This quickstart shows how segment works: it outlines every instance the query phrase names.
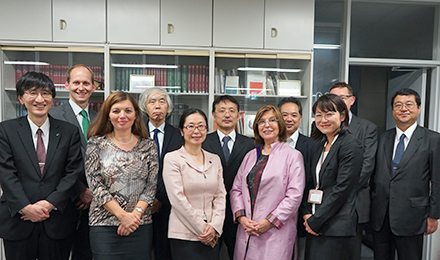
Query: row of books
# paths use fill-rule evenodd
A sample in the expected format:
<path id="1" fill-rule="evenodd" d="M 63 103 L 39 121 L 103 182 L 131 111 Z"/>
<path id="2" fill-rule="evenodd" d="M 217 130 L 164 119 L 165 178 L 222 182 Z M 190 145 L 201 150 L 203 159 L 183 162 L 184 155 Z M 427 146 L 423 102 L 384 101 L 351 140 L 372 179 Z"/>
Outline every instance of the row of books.
<path id="1" fill-rule="evenodd" d="M 64 89 L 64 85 L 67 79 L 67 72 L 70 66 L 66 65 L 15 65 L 15 71 L 16 83 L 19 78 L 25 74 L 30 71 L 34 71 L 41 72 L 49 76 L 55 85 L 57 89 Z M 102 66 L 89 66 L 94 73 L 95 85 L 97 85 L 97 89 L 102 90 L 104 89 L 104 85 L 102 84 L 104 75 Z"/>
<path id="2" fill-rule="evenodd" d="M 27 114 L 27 112 L 26 107 L 19 102 L 17 102 L 16 105 L 16 115 L 17 117 L 26 116 Z M 89 103 L 89 109 L 91 109 L 97 112 L 101 109 L 102 103 Z M 63 100 L 59 101 L 54 101 L 52 107 L 58 106 L 68 101 L 69 100 Z"/>
<path id="3" fill-rule="evenodd" d="M 297 80 L 289 80 L 286 73 L 258 71 L 237 71 L 236 69 L 226 70 L 216 68 L 215 73 L 215 84 L 214 89 L 215 93 L 226 94 L 269 95 L 286 95 L 301 96 L 301 81 Z"/>
<path id="4" fill-rule="evenodd" d="M 167 89 L 168 92 L 186 93 L 208 93 L 209 85 L 209 66 L 205 65 L 177 65 L 177 68 L 152 68 L 130 67 L 115 67 L 115 90 L 130 91 L 133 84 L 132 75 L 138 75 L 153 76 L 153 78 L 151 86 L 161 86 Z M 165 64 L 155 64 L 158 65 L 167 65 Z"/>

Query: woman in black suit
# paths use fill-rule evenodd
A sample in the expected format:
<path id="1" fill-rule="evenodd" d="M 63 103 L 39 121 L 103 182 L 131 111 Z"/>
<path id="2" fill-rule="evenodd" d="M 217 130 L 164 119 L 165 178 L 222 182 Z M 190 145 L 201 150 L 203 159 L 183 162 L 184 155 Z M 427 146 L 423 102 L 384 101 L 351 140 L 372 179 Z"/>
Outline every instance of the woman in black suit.
<path id="1" fill-rule="evenodd" d="M 348 133 L 349 113 L 344 101 L 338 96 L 333 94 L 327 94 L 319 98 L 313 106 L 313 111 L 317 128 L 312 133 L 312 137 L 321 143 L 317 147 L 316 153 L 312 162 L 311 173 L 307 178 L 306 188 L 301 209 L 305 227 L 308 233 L 306 245 L 305 260 L 312 260 L 316 259 L 323 260 L 329 259 L 350 260 L 354 259 L 357 240 L 355 239 L 357 223 L 357 214 L 355 210 L 356 189 L 362 165 L 363 153 L 361 145 L 357 138 Z"/>

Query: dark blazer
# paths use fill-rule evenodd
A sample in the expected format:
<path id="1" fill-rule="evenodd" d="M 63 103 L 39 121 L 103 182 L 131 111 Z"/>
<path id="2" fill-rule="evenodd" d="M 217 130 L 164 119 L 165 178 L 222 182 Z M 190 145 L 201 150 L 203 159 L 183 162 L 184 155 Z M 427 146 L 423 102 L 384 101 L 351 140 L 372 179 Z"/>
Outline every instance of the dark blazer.
<path id="1" fill-rule="evenodd" d="M 420 235 L 426 231 L 427 223 L 427 217 L 431 217 L 436 219 L 440 218 L 440 134 L 419 126 L 417 126 L 398 166 L 394 175 L 392 172 L 392 160 L 396 130 L 395 128 L 388 130 L 380 136 L 376 160 L 376 167 L 373 180 L 372 191 L 372 205 L 371 212 L 372 226 L 375 231 L 380 231 L 387 212 L 389 213 L 390 228 L 394 235 L 401 236 L 409 236 Z"/>
<path id="2" fill-rule="evenodd" d="M 364 149 L 364 156 L 361 173 L 357 187 L 356 209 L 359 217 L 359 223 L 367 223 L 370 219 L 370 187 L 369 185 L 371 176 L 374 170 L 377 145 L 377 126 L 366 119 L 359 118 L 353 115 L 349 127 L 349 132 L 356 137 L 360 141 L 362 146 Z"/>
<path id="3" fill-rule="evenodd" d="M 246 154 L 251 150 L 255 148 L 254 140 L 243 135 L 236 133 L 236 139 L 232 150 L 230 154 L 229 160 L 227 163 L 225 160 L 220 141 L 217 131 L 216 131 L 207 135 L 207 136 L 202 146 L 203 149 L 209 152 L 217 154 L 220 157 L 223 169 L 223 176 L 226 190 L 229 197 L 229 192 L 232 187 L 235 177 L 243 159 Z"/>
<path id="4" fill-rule="evenodd" d="M 332 146 L 326 158 L 323 162 L 319 175 L 320 179 L 319 189 L 323 191 L 323 195 L 322 204 L 316 205 L 316 212 L 307 221 L 312 230 L 325 236 L 356 236 L 357 216 L 355 209 L 356 187 L 359 180 L 362 165 L 363 155 L 363 149 L 358 139 L 349 133 L 340 134 Z M 324 143 L 320 143 L 317 148 L 312 160 L 311 173 L 307 178 L 305 193 L 301 209 L 301 216 L 312 213 L 311 204 L 307 203 L 308 191 L 316 187 L 316 167 L 318 163 L 324 147 Z"/>
<path id="5" fill-rule="evenodd" d="M 183 139 L 179 130 L 173 126 L 167 123 L 165 123 L 164 133 L 164 137 L 162 151 L 160 156 L 159 165 L 158 181 L 156 194 L 156 198 L 161 202 L 168 208 L 168 213 L 170 206 L 163 180 L 163 160 L 166 153 L 179 149 L 183 143 Z M 148 124 L 149 120 L 145 120 L 148 131 L 150 131 Z"/>
<path id="6" fill-rule="evenodd" d="M 27 205 L 42 200 L 46 200 L 53 204 L 57 210 L 52 210 L 48 219 L 42 222 L 49 237 L 53 239 L 61 239 L 66 237 L 75 230 L 77 222 L 77 212 L 71 200 L 72 190 L 80 175 L 84 173 L 84 165 L 80 148 L 80 134 L 78 130 L 72 127 L 69 123 L 54 119 L 49 116 L 50 124 L 49 140 L 45 166 L 43 175 L 41 175 L 32 135 L 27 117 L 22 117 L 0 123 L 0 181 L 3 192 L 0 201 L 0 237 L 9 240 L 22 240 L 29 236 L 35 224 L 30 221 L 21 220 L 19 211 Z"/>
<path id="7" fill-rule="evenodd" d="M 74 125 L 78 127 L 80 133 L 81 143 L 81 152 L 84 159 L 87 144 L 86 140 L 83 134 L 81 126 L 80 126 L 72 108 L 68 101 L 64 104 L 54 107 L 49 110 L 49 114 L 54 118 L 60 120 L 65 121 Z M 76 198 L 81 192 L 88 187 L 87 181 L 84 173 L 83 175 L 80 176 L 79 181 L 77 185 L 74 197 Z M 89 113 L 90 123 L 96 118 L 97 112 L 89 108 Z"/>

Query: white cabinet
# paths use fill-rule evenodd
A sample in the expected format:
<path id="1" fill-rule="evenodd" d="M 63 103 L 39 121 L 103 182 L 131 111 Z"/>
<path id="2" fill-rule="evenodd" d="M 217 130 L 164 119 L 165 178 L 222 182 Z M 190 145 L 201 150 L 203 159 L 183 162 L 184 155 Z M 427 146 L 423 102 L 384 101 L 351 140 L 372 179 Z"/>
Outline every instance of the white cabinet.
<path id="1" fill-rule="evenodd" d="M 52 24 L 51 17 L 51 0 L 0 0 L 0 40 L 21 40 L 44 41 L 51 41 L 52 37 L 51 28 Z"/>
<path id="2" fill-rule="evenodd" d="M 105 0 L 78 0 L 74 1 L 68 0 L 53 0 L 53 41 L 68 42 L 77 42 L 102 43 L 106 41 L 105 16 L 106 5 Z"/>
<path id="3" fill-rule="evenodd" d="M 265 32 L 264 47 L 270 49 L 306 50 L 310 52 L 313 48 L 314 16 L 314 0 L 293 0 L 289 1 L 283 0 L 266 0 L 265 7 Z"/>
<path id="4" fill-rule="evenodd" d="M 263 48 L 264 7 L 264 0 L 214 0 L 213 34 L 213 45 L 217 47 L 253 48 Z"/>
<path id="5" fill-rule="evenodd" d="M 188 0 L 184 1 L 168 0 L 161 0 L 161 45 L 184 46 L 211 46 L 212 24 L 212 2 L 204 0 Z"/>
<path id="6" fill-rule="evenodd" d="M 107 38 L 110 43 L 148 44 L 155 45 L 159 45 L 160 41 L 160 24 L 160 0 L 127 0 L 123 1 L 117 0 L 107 0 L 107 27 L 108 33 Z"/>

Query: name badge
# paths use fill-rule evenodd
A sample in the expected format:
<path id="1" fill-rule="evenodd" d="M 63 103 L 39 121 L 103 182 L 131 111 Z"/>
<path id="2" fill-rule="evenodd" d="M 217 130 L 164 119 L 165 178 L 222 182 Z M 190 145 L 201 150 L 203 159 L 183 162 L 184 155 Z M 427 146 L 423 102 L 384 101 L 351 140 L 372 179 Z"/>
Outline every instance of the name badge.
<path id="1" fill-rule="evenodd" d="M 309 190 L 308 203 L 319 204 L 323 203 L 322 202 L 323 192 L 322 190 L 312 189 L 313 190 Z"/>

